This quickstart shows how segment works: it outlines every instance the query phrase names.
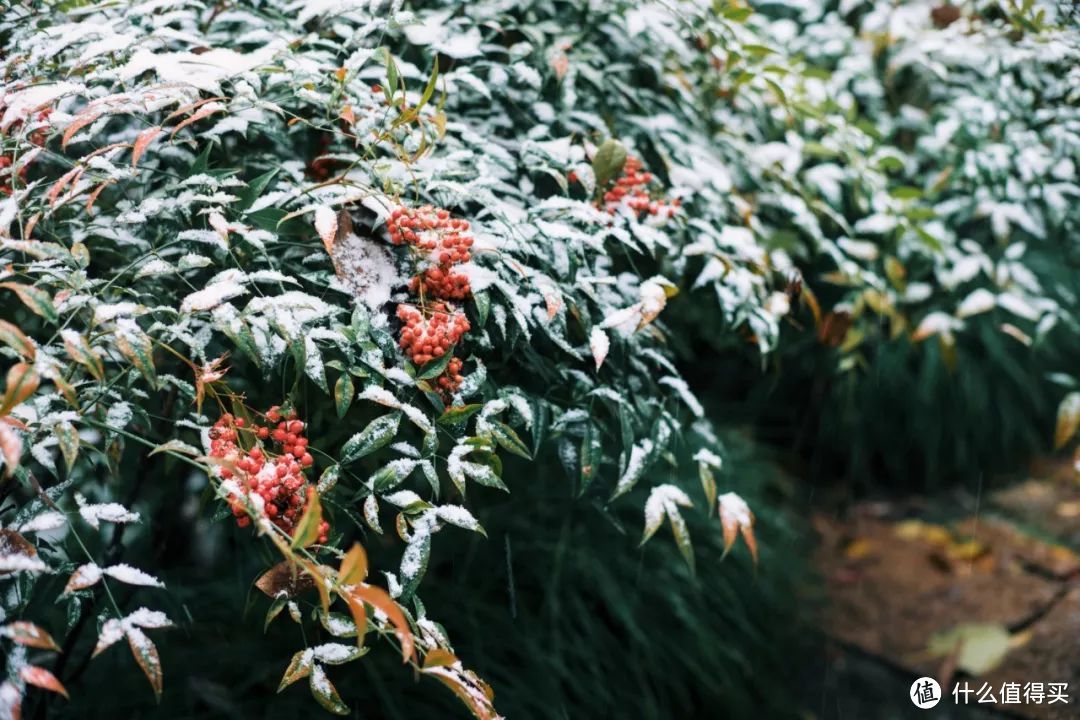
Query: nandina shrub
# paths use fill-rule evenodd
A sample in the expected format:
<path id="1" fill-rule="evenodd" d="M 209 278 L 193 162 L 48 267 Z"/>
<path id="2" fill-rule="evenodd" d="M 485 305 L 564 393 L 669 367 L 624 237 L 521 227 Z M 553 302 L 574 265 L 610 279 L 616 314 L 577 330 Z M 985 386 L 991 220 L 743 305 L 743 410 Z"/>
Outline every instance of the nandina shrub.
<path id="1" fill-rule="evenodd" d="M 681 284 L 687 257 L 718 255 L 729 238 L 711 226 L 726 209 L 724 176 L 695 176 L 709 150 L 711 121 L 696 121 L 693 95 L 619 84 L 620 103 L 639 94 L 647 113 L 604 120 L 605 86 L 627 49 L 612 41 L 626 29 L 642 43 L 644 23 L 662 20 L 671 52 L 640 56 L 643 81 L 701 61 L 691 21 L 662 4 L 605 8 L 542 3 L 509 10 L 498 3 L 407 11 L 398 3 L 317 4 L 264 2 L 209 7 L 149 2 L 122 7 L 13 8 L 3 19 L 0 111 L 5 199 L 0 200 L 1 341 L 7 379 L 0 411 L 4 482 L 4 634 L 9 650 L 0 704 L 15 716 L 32 686 L 73 697 L 72 712 L 85 717 L 97 699 L 80 678 L 138 665 L 159 700 L 169 689 L 169 652 L 196 653 L 222 630 L 219 607 L 247 606 L 229 632 L 270 633 L 272 656 L 234 659 L 234 669 L 275 667 L 280 691 L 302 681 L 325 710 L 345 715 L 356 697 L 349 676 L 384 639 L 415 675 L 443 683 L 478 717 L 496 717 L 495 694 L 439 622 L 453 603 L 424 604 L 426 577 L 448 537 L 485 533 L 482 508 L 517 484 L 569 477 L 569 502 L 599 508 L 594 524 L 634 506 L 643 543 L 667 524 L 690 577 L 697 564 L 690 526 L 712 535 L 700 544 L 714 561 L 729 550 L 759 559 L 754 513 L 721 470 L 722 451 L 703 409 L 672 361 L 664 309 Z M 712 284 L 725 302 L 725 332 L 752 334 L 761 349 L 772 345 L 780 315 L 759 250 L 740 236 Z M 709 44 L 734 47 L 755 38 L 731 35 L 740 17 L 688 6 L 711 24 Z M 767 591 L 724 582 L 732 624 L 761 624 L 730 597 Z M 565 37 L 565 27 L 582 27 L 579 45 Z M 512 461 L 540 471 L 503 472 Z"/>

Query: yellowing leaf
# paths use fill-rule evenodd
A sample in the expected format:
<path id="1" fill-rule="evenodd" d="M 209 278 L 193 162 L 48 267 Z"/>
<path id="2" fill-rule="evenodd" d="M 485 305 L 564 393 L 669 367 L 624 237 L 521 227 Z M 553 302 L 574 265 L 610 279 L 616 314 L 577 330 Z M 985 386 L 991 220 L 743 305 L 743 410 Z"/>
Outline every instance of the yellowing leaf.
<path id="1" fill-rule="evenodd" d="M 311 672 L 313 664 L 313 655 L 310 650 L 302 650 L 295 653 L 291 661 L 285 672 L 277 690 L 279 692 L 298 680 L 308 676 Z"/>
<path id="2" fill-rule="evenodd" d="M 315 543 L 319 536 L 319 530 L 323 520 L 321 505 L 318 493 L 313 490 L 309 490 L 305 510 L 294 532 L 291 547 L 295 549 L 305 547 Z"/>
<path id="3" fill-rule="evenodd" d="M 999 624 L 982 623 L 960 624 L 949 631 L 936 634 L 930 638 L 928 650 L 933 656 L 946 656 L 957 651 L 957 668 L 975 676 L 982 675 L 998 667 L 1012 646 L 1012 639 L 1007 629 Z"/>
<path id="4" fill-rule="evenodd" d="M 39 316 L 54 324 L 58 321 L 58 314 L 48 293 L 39 288 L 12 282 L 2 282 L 0 287 L 8 289 L 15 293 L 26 307 Z"/>
<path id="5" fill-rule="evenodd" d="M 368 563 L 365 550 L 359 543 L 355 543 L 342 560 L 338 575 L 338 582 L 343 585 L 354 585 L 360 583 L 366 578 L 368 571 Z"/>
<path id="6" fill-rule="evenodd" d="M 15 350 L 20 355 L 28 360 L 33 360 L 36 356 L 36 348 L 30 339 L 24 334 L 20 328 L 13 324 L 4 320 L 0 320 L 0 341 Z"/>
<path id="7" fill-rule="evenodd" d="M 93 377 L 100 381 L 104 379 L 104 369 L 101 358 L 94 352 L 84 337 L 73 330 L 63 330 L 61 334 L 66 352 L 73 360 L 87 368 Z"/>
<path id="8" fill-rule="evenodd" d="M 0 416 L 6 415 L 9 411 L 29 398 L 38 388 L 40 380 L 33 367 L 25 363 L 17 363 L 9 369 L 6 379 L 6 389 L 0 407 Z"/>
<path id="9" fill-rule="evenodd" d="M 1074 437 L 1080 427 L 1080 392 L 1075 391 L 1069 393 L 1059 404 L 1056 423 L 1054 445 L 1055 449 L 1060 449 Z"/>

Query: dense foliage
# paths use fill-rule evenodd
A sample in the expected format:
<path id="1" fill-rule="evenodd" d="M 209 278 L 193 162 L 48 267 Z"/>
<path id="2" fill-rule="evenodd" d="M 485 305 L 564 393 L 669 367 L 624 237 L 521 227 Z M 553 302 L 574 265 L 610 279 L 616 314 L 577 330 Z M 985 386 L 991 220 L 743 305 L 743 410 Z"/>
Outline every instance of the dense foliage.
<path id="1" fill-rule="evenodd" d="M 244 681 L 245 659 L 191 686 L 205 705 L 264 713 L 215 688 L 303 682 L 331 713 L 377 699 L 385 716 L 400 716 L 402 679 L 382 680 L 389 652 L 361 658 L 384 638 L 417 674 L 446 684 L 476 717 L 497 716 L 491 681 L 518 714 L 564 716 L 614 700 L 585 690 L 589 653 L 618 659 L 616 643 L 664 654 L 655 672 L 681 668 L 672 681 L 649 677 L 649 662 L 623 664 L 649 692 L 638 713 L 779 706 L 748 668 L 773 669 L 783 634 L 767 614 L 786 612 L 796 574 L 784 565 L 793 547 L 778 495 L 759 502 L 770 482 L 732 464 L 715 424 L 728 419 L 696 387 L 819 415 L 815 448 L 860 437 L 860 470 L 884 457 L 891 472 L 962 467 L 991 444 L 1010 454 L 1046 439 L 1039 422 L 1069 382 L 1068 351 L 1077 347 L 1075 253 L 1066 239 L 1077 228 L 1078 32 L 1051 8 L 992 4 L 943 16 L 934 3 L 762 4 L 683 2 L 185 2 L 13 7 L 0 22 L 0 294 L 0 336 L 7 385 L 0 406 L 7 669 L 0 705 L 13 716 L 32 685 L 66 695 L 65 683 L 116 659 L 122 639 L 158 697 L 167 692 L 169 654 L 190 669 L 265 628 L 267 653 Z M 904 424 L 934 422 L 918 465 L 890 462 L 896 426 L 862 419 L 891 398 Z M 1022 405 L 1014 429 L 971 424 L 968 398 L 994 386 L 985 403 Z M 522 613 L 553 628 L 542 636 L 508 621 L 497 599 L 504 586 L 517 613 L 513 537 L 524 560 Z M 955 405 L 959 420 L 928 406 L 963 364 L 984 372 Z M 673 614 L 679 635 L 639 629 L 646 606 Z M 680 554 L 632 553 L 666 525 Z M 550 657 L 540 658 L 545 639 L 566 638 Z M 350 679 L 379 677 L 366 696 Z M 946 434 L 962 448 L 943 460 Z M 707 357 L 730 357 L 730 374 Z M 76 693 L 71 711 L 91 713 Z M 707 651 L 722 633 L 725 652 Z"/>

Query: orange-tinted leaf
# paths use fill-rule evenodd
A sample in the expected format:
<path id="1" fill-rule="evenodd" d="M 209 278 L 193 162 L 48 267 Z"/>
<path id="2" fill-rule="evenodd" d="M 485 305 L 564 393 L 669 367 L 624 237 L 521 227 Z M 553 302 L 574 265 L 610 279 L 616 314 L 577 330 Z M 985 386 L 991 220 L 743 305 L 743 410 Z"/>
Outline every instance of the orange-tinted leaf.
<path id="1" fill-rule="evenodd" d="M 52 323 L 57 323 L 58 316 L 52 300 L 47 292 L 39 288 L 12 282 L 3 282 L 0 286 L 14 292 L 28 309 Z"/>
<path id="2" fill-rule="evenodd" d="M 367 614 L 366 607 L 362 599 L 351 593 L 342 592 L 341 595 L 345 600 L 348 606 L 357 630 L 357 645 L 362 647 L 367 629 Z"/>
<path id="3" fill-rule="evenodd" d="M 744 500 L 736 494 L 728 492 L 721 496 L 718 501 L 719 509 L 719 516 L 723 530 L 724 548 L 724 556 L 728 553 L 736 540 L 737 534 L 741 534 L 756 564 L 758 557 L 756 541 L 753 531 L 755 519 L 753 514 Z"/>
<path id="4" fill-rule="evenodd" d="M 195 112 L 174 127 L 169 138 L 175 137 L 176 133 L 185 127 L 206 117 L 215 113 L 224 111 L 224 107 L 218 107 L 210 105 L 206 105 Z"/>
<path id="5" fill-rule="evenodd" d="M 263 574 L 256 582 L 256 587 L 269 597 L 275 598 L 284 593 L 288 598 L 293 598 L 314 587 L 314 581 L 295 564 L 289 561 L 282 561 Z"/>
<path id="6" fill-rule="evenodd" d="M 0 341 L 13 349 L 23 357 L 29 360 L 33 360 L 36 355 L 36 347 L 18 326 L 4 320 L 0 320 Z"/>
<path id="7" fill-rule="evenodd" d="M 97 120 L 102 114 L 100 110 L 93 109 L 91 110 L 86 110 L 76 115 L 72 122 L 68 125 L 63 134 L 61 144 L 62 149 L 65 149 L 71 138 L 81 129 Z"/>
<path id="8" fill-rule="evenodd" d="M 139 133 L 134 141 L 132 153 L 132 167 L 136 167 L 141 157 L 147 148 L 162 131 L 161 126 L 156 126 L 147 129 Z"/>
<path id="9" fill-rule="evenodd" d="M 327 583 L 328 574 L 334 572 L 330 568 L 305 560 L 299 559 L 297 562 L 311 578 L 316 590 L 319 592 L 322 611 L 329 614 L 330 598 Z"/>
<path id="10" fill-rule="evenodd" d="M 345 105 L 338 117 L 350 125 L 355 125 L 355 114 L 350 105 Z"/>
<path id="11" fill-rule="evenodd" d="M 499 716 L 493 705 L 494 694 L 489 685 L 473 672 L 455 664 L 454 666 L 437 665 L 425 668 L 421 671 L 427 675 L 434 677 L 446 686 L 466 705 L 476 718 L 480 720 L 496 720 Z"/>
<path id="12" fill-rule="evenodd" d="M 169 115 L 164 119 L 163 123 L 167 123 L 174 118 L 187 114 L 199 107 L 208 103 L 227 99 L 221 95 L 209 98 L 205 98 L 181 107 Z"/>
<path id="13" fill-rule="evenodd" d="M 60 651 L 60 647 L 55 642 L 49 633 L 33 623 L 26 621 L 14 621 L 0 630 L 0 634 L 9 638 L 14 642 L 24 646 L 48 650 Z"/>
<path id="14" fill-rule="evenodd" d="M 424 658 L 423 669 L 429 669 L 435 667 L 446 667 L 451 666 L 458 662 L 458 658 L 448 651 L 441 648 L 435 648 L 427 653 Z"/>
<path id="15" fill-rule="evenodd" d="M 17 363 L 8 370 L 6 381 L 6 389 L 0 407 L 0 416 L 6 415 L 10 410 L 26 400 L 35 392 L 39 385 L 40 380 L 33 367 L 25 363 Z"/>
<path id="16" fill-rule="evenodd" d="M 845 311 L 827 313 L 819 325 L 818 332 L 819 340 L 825 345 L 831 347 L 839 347 L 843 342 L 853 322 L 851 314 Z"/>
<path id="17" fill-rule="evenodd" d="M 86 367 L 93 377 L 100 381 L 104 379 L 104 368 L 101 358 L 94 352 L 85 338 L 76 332 L 65 330 L 62 334 L 65 350 L 70 357 L 78 363 Z"/>
<path id="18" fill-rule="evenodd" d="M 26 665 L 20 671 L 20 675 L 25 682 L 31 685 L 63 695 L 65 698 L 69 698 L 67 691 L 57 678 L 49 671 L 38 666 Z"/>
<path id="19" fill-rule="evenodd" d="M 135 627 L 129 627 L 126 632 L 130 648 L 137 662 L 149 681 L 158 700 L 161 698 L 163 682 L 163 673 L 157 649 L 153 642 L 139 629 Z"/>
<path id="20" fill-rule="evenodd" d="M 75 185 L 83 172 L 83 168 L 77 166 L 60 177 L 53 185 L 47 193 L 47 198 L 49 206 L 53 206 L 62 192 L 66 189 L 68 185 Z"/>
<path id="21" fill-rule="evenodd" d="M 393 625 L 402 650 L 403 661 L 408 662 L 414 655 L 414 639 L 409 625 L 400 607 L 386 591 L 376 586 L 363 584 L 350 588 L 350 592 L 361 600 L 371 605 L 385 614 Z"/>
<path id="22" fill-rule="evenodd" d="M 87 213 L 91 213 L 96 200 L 103 190 L 114 182 L 113 180 L 107 180 L 107 181 L 100 183 L 89 195 L 85 208 Z"/>
<path id="23" fill-rule="evenodd" d="M 310 650 L 302 650 L 294 654 L 285 672 L 277 690 L 279 692 L 298 680 L 308 676 L 311 672 L 313 664 L 313 655 Z"/>
<path id="24" fill-rule="evenodd" d="M 97 583 L 102 577 L 101 569 L 95 563 L 88 563 L 77 568 L 70 577 L 62 594 L 66 594 L 91 587 Z"/>
<path id="25" fill-rule="evenodd" d="M 343 585 L 354 585 L 360 583 L 366 578 L 368 571 L 368 563 L 365 550 L 359 543 L 355 543 L 342 560 L 338 575 L 338 582 Z"/>
<path id="26" fill-rule="evenodd" d="M 41 213 L 37 212 L 30 217 L 23 229 L 23 239 L 27 241 L 31 239 L 33 231 L 41 217 Z"/>

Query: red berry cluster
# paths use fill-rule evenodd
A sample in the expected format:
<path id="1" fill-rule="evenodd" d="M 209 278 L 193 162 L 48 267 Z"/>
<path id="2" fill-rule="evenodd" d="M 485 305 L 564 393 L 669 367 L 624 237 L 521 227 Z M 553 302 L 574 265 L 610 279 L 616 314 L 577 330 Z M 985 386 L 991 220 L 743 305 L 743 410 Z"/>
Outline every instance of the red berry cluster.
<path id="1" fill-rule="evenodd" d="M 418 209 L 401 207 L 394 210 L 387 223 L 391 242 L 397 245 L 408 244 L 428 253 L 428 257 L 434 265 L 410 282 L 410 290 L 426 296 L 449 300 L 463 300 L 471 294 L 468 277 L 454 270 L 454 265 L 470 261 L 474 239 L 469 232 L 469 223 L 464 220 L 452 218 L 447 210 L 425 206 Z"/>
<path id="2" fill-rule="evenodd" d="M 625 206 L 639 215 L 661 215 L 669 218 L 674 216 L 681 201 L 677 198 L 668 203 L 662 199 L 654 200 L 649 191 L 649 186 L 654 179 L 652 174 L 643 170 L 643 163 L 637 157 L 629 156 L 625 162 L 622 175 L 616 181 L 615 186 L 604 193 L 603 203 L 608 212 L 614 214 L 620 206 Z"/>
<path id="3" fill-rule="evenodd" d="M 29 138 L 30 142 L 39 147 L 43 147 L 47 139 L 47 131 L 44 127 L 31 132 Z M 0 175 L 9 175 L 10 171 L 6 170 L 14 163 L 14 156 L 6 155 L 0 155 Z M 13 191 L 13 177 L 7 176 L 0 180 L 0 194 L 11 195 Z M 34 119 L 38 122 L 44 122 L 52 113 L 52 108 L 47 108 L 37 113 Z M 25 163 L 18 172 L 19 180 L 25 183 L 27 172 L 27 167 Z M 17 126 L 21 120 L 12 125 Z"/>
<path id="4" fill-rule="evenodd" d="M 391 242 L 397 245 L 407 244 L 424 253 L 431 264 L 409 281 L 409 291 L 418 297 L 419 305 L 403 304 L 398 306 L 397 314 L 402 323 L 400 346 L 413 363 L 422 365 L 445 356 L 469 329 L 470 325 L 464 313 L 447 306 L 443 301 L 463 301 L 472 295 L 468 276 L 458 271 L 455 266 L 469 261 L 474 240 L 467 221 L 451 217 L 448 211 L 427 205 L 417 209 L 404 207 L 395 208 L 387 223 Z M 458 357 L 451 357 L 445 370 L 434 382 L 437 391 L 448 403 L 461 384 L 463 363 Z"/>
<path id="5" fill-rule="evenodd" d="M 454 356 L 449 362 L 444 372 L 435 379 L 437 389 L 444 399 L 448 399 L 456 393 L 460 387 L 464 379 L 461 373 L 463 366 L 462 360 Z"/>
<path id="6" fill-rule="evenodd" d="M 401 331 L 400 346 L 415 364 L 422 365 L 442 357 L 470 328 L 470 323 L 463 312 L 449 310 L 443 303 L 434 303 L 426 314 L 415 306 L 404 304 L 398 306 L 397 315 L 403 324 Z"/>
<path id="7" fill-rule="evenodd" d="M 298 420 L 295 411 L 283 416 L 276 405 L 265 414 L 268 425 L 253 424 L 249 427 L 243 418 L 224 413 L 210 430 L 211 456 L 228 461 L 231 467 L 219 469 L 222 479 L 236 478 L 249 495 L 256 494 L 263 500 L 263 510 L 269 519 L 287 533 L 292 534 L 315 488 L 308 484 L 303 473 L 314 463 L 308 448 L 308 439 L 303 436 L 305 424 Z M 250 520 L 243 499 L 235 495 L 228 500 L 239 527 L 248 527 Z M 244 452 L 239 443 L 240 433 L 250 433 L 251 449 Z M 319 542 L 326 543 L 330 524 L 323 521 L 319 529 Z M 268 453 L 263 449 L 263 441 L 271 441 L 276 451 Z"/>

